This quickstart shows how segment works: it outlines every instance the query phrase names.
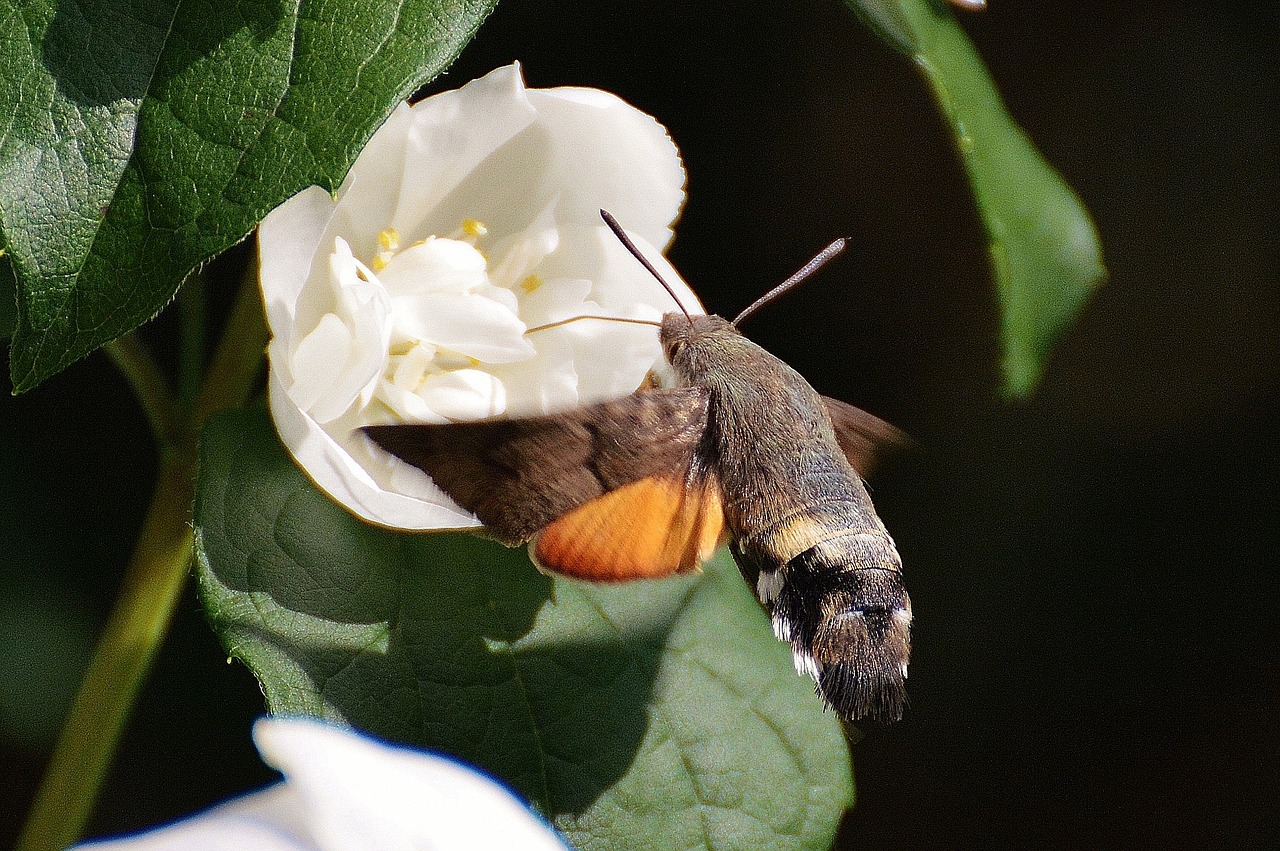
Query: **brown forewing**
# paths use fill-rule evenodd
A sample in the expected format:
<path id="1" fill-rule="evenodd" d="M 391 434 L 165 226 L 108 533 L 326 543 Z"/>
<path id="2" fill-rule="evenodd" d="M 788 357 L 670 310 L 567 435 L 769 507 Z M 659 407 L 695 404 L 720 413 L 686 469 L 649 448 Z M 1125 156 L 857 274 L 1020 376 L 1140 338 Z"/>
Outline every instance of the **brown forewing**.
<path id="1" fill-rule="evenodd" d="M 624 398 L 543 417 L 434 425 L 414 424 L 365 427 L 364 432 L 381 447 L 427 473 L 458 504 L 475 514 L 495 538 L 510 545 L 520 544 L 567 511 L 626 484 L 651 476 L 680 475 L 690 468 L 707 425 L 707 391 L 702 387 L 689 387 L 637 393 Z"/>
<path id="2" fill-rule="evenodd" d="M 860 408 L 823 395 L 822 400 L 831 418 L 837 441 L 850 463 L 862 478 L 867 478 L 881 458 L 889 452 L 907 447 L 911 442 L 904 432 Z"/>

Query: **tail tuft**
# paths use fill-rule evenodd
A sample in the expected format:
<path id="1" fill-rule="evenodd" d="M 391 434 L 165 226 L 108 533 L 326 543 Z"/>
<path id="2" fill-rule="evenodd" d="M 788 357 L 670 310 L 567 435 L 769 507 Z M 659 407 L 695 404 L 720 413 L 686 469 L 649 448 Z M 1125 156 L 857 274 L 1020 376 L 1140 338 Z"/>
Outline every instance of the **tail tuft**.
<path id="1" fill-rule="evenodd" d="M 837 559 L 830 546 L 819 545 L 797 556 L 781 568 L 756 578 L 756 587 L 773 592 L 761 597 L 771 616 L 776 634 L 791 643 L 797 671 L 814 677 L 819 695 L 840 716 L 849 720 L 869 719 L 884 722 L 900 720 L 907 701 L 905 684 L 910 650 L 911 605 L 898 566 L 870 566 L 857 559 Z"/>

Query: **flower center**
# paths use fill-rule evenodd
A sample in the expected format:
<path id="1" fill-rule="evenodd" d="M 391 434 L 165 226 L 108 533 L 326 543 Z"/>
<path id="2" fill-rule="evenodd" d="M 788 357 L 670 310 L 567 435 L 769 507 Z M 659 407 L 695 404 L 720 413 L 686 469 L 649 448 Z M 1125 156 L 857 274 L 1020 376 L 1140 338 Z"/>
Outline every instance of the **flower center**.
<path id="1" fill-rule="evenodd" d="M 380 231 L 378 237 L 379 249 L 375 254 L 369 265 L 374 272 L 381 272 L 401 250 L 401 236 L 395 227 L 387 227 Z M 478 241 L 489 233 L 489 229 L 483 221 L 473 218 L 464 218 L 458 227 L 445 238 L 470 245 L 487 259 L 485 252 L 479 248 Z M 411 247 L 421 245 L 438 238 L 434 234 L 414 243 Z"/>
<path id="2" fill-rule="evenodd" d="M 519 297 L 532 291 L 527 281 L 522 291 L 493 278 L 493 271 L 480 244 L 490 232 L 485 222 L 467 217 L 447 236 L 433 234 L 407 245 L 395 228 L 387 227 L 378 233 L 377 250 L 368 265 L 390 297 L 390 333 L 387 356 L 374 396 L 399 416 L 430 421 L 445 418 L 471 419 L 501 413 L 506 407 L 505 388 L 494 369 L 533 358 L 537 351 L 524 335 L 527 328 L 519 316 Z"/>

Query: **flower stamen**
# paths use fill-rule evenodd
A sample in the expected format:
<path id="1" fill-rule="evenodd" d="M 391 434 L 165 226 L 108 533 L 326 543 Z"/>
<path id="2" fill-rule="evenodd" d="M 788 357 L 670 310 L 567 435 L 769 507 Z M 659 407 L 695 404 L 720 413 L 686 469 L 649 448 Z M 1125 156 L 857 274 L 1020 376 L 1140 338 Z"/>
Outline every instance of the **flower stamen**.
<path id="1" fill-rule="evenodd" d="M 383 270 L 399 249 L 400 243 L 400 235 L 395 228 L 389 227 L 379 231 L 378 240 L 381 249 L 372 260 L 371 265 L 375 272 Z"/>
<path id="2" fill-rule="evenodd" d="M 464 218 L 460 223 L 459 227 L 449 234 L 447 238 L 465 243 L 476 248 L 478 241 L 489 233 L 489 228 L 483 221 L 473 218 Z"/>

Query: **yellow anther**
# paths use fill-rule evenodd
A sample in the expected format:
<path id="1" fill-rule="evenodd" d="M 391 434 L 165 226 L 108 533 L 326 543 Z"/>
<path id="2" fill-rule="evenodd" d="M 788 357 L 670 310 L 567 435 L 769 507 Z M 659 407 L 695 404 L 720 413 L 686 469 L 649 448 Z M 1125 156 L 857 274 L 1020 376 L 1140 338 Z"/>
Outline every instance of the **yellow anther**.
<path id="1" fill-rule="evenodd" d="M 483 236 L 488 233 L 488 228 L 484 223 L 478 220 L 469 218 L 463 220 L 461 224 L 461 229 L 465 235 L 473 238 Z"/>
<path id="2" fill-rule="evenodd" d="M 531 294 L 541 287 L 546 282 L 538 274 L 530 274 L 520 282 L 520 286 L 527 294 Z"/>
<path id="3" fill-rule="evenodd" d="M 398 248 L 400 241 L 400 237 L 396 228 L 386 228 L 379 232 L 379 243 L 384 250 L 393 251 Z"/>
<path id="4" fill-rule="evenodd" d="M 381 252 L 372 259 L 371 266 L 374 272 L 381 272 L 387 265 L 388 261 Z"/>

